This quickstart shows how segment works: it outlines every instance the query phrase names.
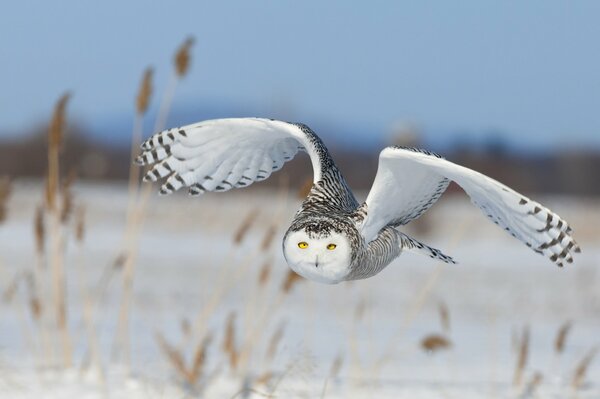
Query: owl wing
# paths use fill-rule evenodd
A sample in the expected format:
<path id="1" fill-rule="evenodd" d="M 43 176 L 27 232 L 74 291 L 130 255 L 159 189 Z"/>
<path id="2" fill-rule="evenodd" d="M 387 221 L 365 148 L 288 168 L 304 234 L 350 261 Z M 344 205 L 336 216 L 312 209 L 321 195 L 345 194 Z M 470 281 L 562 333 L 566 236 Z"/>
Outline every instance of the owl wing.
<path id="1" fill-rule="evenodd" d="M 141 145 L 143 152 L 135 160 L 140 165 L 154 165 L 144 176 L 144 181 L 156 181 L 162 178 L 166 178 L 160 189 L 160 194 L 169 194 L 186 186 L 191 195 L 198 195 L 212 191 L 222 192 L 232 188 L 245 187 L 267 178 L 295 156 L 298 151 L 306 151 L 310 157 L 314 172 L 313 182 L 335 186 L 337 182 L 325 177 L 337 169 L 326 148 L 318 136 L 306 125 L 259 118 L 232 118 L 226 119 L 209 120 L 182 127 L 169 129 L 155 134 Z M 346 192 L 345 187 L 334 187 Z"/>
<path id="2" fill-rule="evenodd" d="M 438 155 L 422 150 L 398 147 L 388 147 L 380 153 L 378 170 L 372 187 L 365 202 L 361 207 L 366 214 L 360 227 L 362 234 L 368 242 L 376 237 L 379 231 L 387 225 L 397 226 L 405 224 L 417 218 L 431 207 L 443 193 L 452 179 L 469 195 L 471 202 L 480 208 L 482 212 L 496 224 L 537 252 L 545 255 L 560 266 L 565 262 L 572 263 L 572 252 L 581 252 L 571 235 L 572 230 L 562 218 L 540 204 L 527 198 L 499 182 L 478 172 L 445 160 Z"/>

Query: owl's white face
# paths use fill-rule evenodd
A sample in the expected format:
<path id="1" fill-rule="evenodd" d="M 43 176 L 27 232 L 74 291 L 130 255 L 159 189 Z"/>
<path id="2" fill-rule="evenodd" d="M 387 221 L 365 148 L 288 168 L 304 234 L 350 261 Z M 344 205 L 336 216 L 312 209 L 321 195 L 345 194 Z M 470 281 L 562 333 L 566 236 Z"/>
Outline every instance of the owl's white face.
<path id="1" fill-rule="evenodd" d="M 319 238 L 312 238 L 303 230 L 288 233 L 283 244 L 283 251 L 287 262 L 294 271 L 305 278 L 322 283 L 334 284 L 344 280 L 350 271 L 351 255 L 351 246 L 349 240 L 344 236 L 333 231 L 329 235 Z"/>

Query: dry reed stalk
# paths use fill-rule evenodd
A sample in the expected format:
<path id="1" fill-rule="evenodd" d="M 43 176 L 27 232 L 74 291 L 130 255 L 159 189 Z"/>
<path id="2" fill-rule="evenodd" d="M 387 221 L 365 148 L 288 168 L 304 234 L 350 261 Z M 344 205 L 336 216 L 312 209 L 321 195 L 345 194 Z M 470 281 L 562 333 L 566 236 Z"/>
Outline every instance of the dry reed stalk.
<path id="1" fill-rule="evenodd" d="M 321 399 L 325 398 L 329 380 L 336 378 L 340 371 L 343 363 L 343 358 L 341 354 L 338 354 L 334 360 L 332 364 L 328 375 L 325 380 L 321 395 Z"/>
<path id="2" fill-rule="evenodd" d="M 571 383 L 572 388 L 576 390 L 580 389 L 584 383 L 587 371 L 592 361 L 596 355 L 599 349 L 598 347 L 594 347 L 589 350 L 587 354 L 582 358 L 577 367 L 573 376 Z"/>
<path id="3" fill-rule="evenodd" d="M 296 273 L 291 269 L 289 269 L 281 287 L 281 292 L 288 295 L 291 290 L 298 282 L 302 281 L 302 277 Z"/>
<path id="4" fill-rule="evenodd" d="M 517 362 L 513 379 L 513 386 L 520 386 L 522 382 L 523 374 L 525 368 L 527 364 L 528 357 L 529 351 L 530 338 L 529 327 L 525 326 L 522 332 L 519 344 L 519 349 L 518 353 Z"/>
<path id="5" fill-rule="evenodd" d="M 75 217 L 75 238 L 78 243 L 82 244 L 85 236 L 85 209 L 82 205 L 76 208 Z"/>
<path id="6" fill-rule="evenodd" d="M 121 350 L 127 367 L 129 366 L 129 332 L 128 323 L 135 263 L 134 249 L 137 244 L 137 231 L 140 227 L 138 219 L 139 195 L 140 168 L 133 161 L 138 153 L 141 142 L 143 126 L 143 118 L 149 107 L 153 90 L 153 67 L 147 67 L 143 73 L 136 100 L 136 109 L 131 140 L 130 163 L 128 186 L 128 201 L 124 242 L 124 248 L 121 254 L 124 258 L 123 267 L 124 271 L 123 278 L 122 294 L 119 311 L 117 330 L 113 351 L 114 356 Z"/>
<path id="7" fill-rule="evenodd" d="M 438 310 L 442 327 L 444 331 L 449 332 L 450 330 L 450 318 L 449 311 L 447 306 L 444 302 L 440 302 L 438 305 Z"/>
<path id="8" fill-rule="evenodd" d="M 173 346 L 168 343 L 161 333 L 156 333 L 155 338 L 160 348 L 166 356 L 170 363 L 173 368 L 178 372 L 180 376 L 187 376 L 187 369 L 184 358 L 183 354 L 179 351 Z"/>
<path id="9" fill-rule="evenodd" d="M 562 324 L 557 333 L 554 345 L 555 352 L 558 354 L 562 353 L 564 350 L 567 336 L 570 331 L 572 324 L 570 321 L 566 321 L 566 322 Z"/>
<path id="10" fill-rule="evenodd" d="M 60 191 L 62 199 L 62 205 L 60 209 L 60 220 L 62 224 L 66 224 L 72 213 L 74 205 L 73 196 L 71 188 L 75 180 L 76 175 L 72 169 L 65 180 L 63 180 L 62 186 Z"/>
<path id="11" fill-rule="evenodd" d="M 192 386 L 198 381 L 201 376 L 205 366 L 206 366 L 208 349 L 212 340 L 212 335 L 208 334 L 198 345 L 194 354 L 191 368 L 189 373 L 192 378 Z"/>
<path id="12" fill-rule="evenodd" d="M 224 353 L 228 356 L 229 365 L 232 370 L 236 370 L 239 356 L 236 346 L 235 339 L 235 320 L 236 316 L 235 312 L 231 312 L 228 317 L 226 323 L 225 334 L 222 348 Z"/>
<path id="13" fill-rule="evenodd" d="M 0 223 L 5 221 L 8 213 L 7 208 L 8 198 L 10 197 L 11 191 L 12 186 L 10 178 L 7 176 L 3 176 L 5 177 L 0 178 Z"/>
<path id="14" fill-rule="evenodd" d="M 79 294 L 83 305 L 83 320 L 87 339 L 89 359 L 90 364 L 94 366 L 102 383 L 106 383 L 106 377 L 102 363 L 102 359 L 99 340 L 96 331 L 94 320 L 95 316 L 94 301 L 93 295 L 90 292 L 86 278 L 86 271 L 84 259 L 84 241 L 85 227 L 84 210 L 83 206 L 78 206 L 75 212 L 75 236 L 78 249 L 77 262 L 78 265 L 77 270 L 79 290 Z M 84 368 L 84 364 L 82 364 L 82 369 Z"/>
<path id="15" fill-rule="evenodd" d="M 48 208 L 52 210 L 56 208 L 56 198 L 59 185 L 59 154 L 63 139 L 66 122 L 66 107 L 71 94 L 66 93 L 60 97 L 55 106 L 53 116 L 49 127 L 48 136 L 48 167 L 47 194 L 47 200 Z"/>
<path id="16" fill-rule="evenodd" d="M 273 260 L 271 259 L 267 259 L 263 264 L 260 270 L 259 275 L 257 280 L 258 282 L 259 287 L 264 287 L 267 283 L 271 275 L 271 271 L 273 264 Z"/>
<path id="17" fill-rule="evenodd" d="M 206 363 L 207 351 L 212 339 L 210 335 L 207 336 L 200 342 L 195 351 L 190 366 L 186 366 L 186 362 L 183 353 L 167 342 L 165 338 L 158 332 L 155 336 L 160 348 L 166 356 L 172 366 L 178 374 L 181 379 L 193 387 L 196 386 L 202 375 L 203 370 Z"/>
<path id="18" fill-rule="evenodd" d="M 276 353 L 284 334 L 286 323 L 281 323 L 272 335 L 270 339 L 267 351 L 265 357 L 270 363 L 274 357 Z"/>
<path id="19" fill-rule="evenodd" d="M 452 345 L 451 341 L 446 337 L 442 335 L 438 334 L 431 334 L 426 336 L 421 340 L 420 345 L 423 350 L 432 353 L 445 349 L 449 349 Z"/>
<path id="20" fill-rule="evenodd" d="M 275 235 L 277 232 L 277 226 L 275 225 L 270 225 L 268 229 L 265 232 L 265 234 L 261 243 L 261 249 L 264 253 L 265 252 L 269 250 L 274 240 Z"/>
<path id="21" fill-rule="evenodd" d="M 239 245 L 242 243 L 248 232 L 254 223 L 258 216 L 259 212 L 257 209 L 252 209 L 246 216 L 235 232 L 233 238 L 233 242 L 235 245 Z"/>
<path id="22" fill-rule="evenodd" d="M 166 87 L 165 91 L 163 95 L 155 123 L 155 131 L 159 131 L 163 129 L 167 121 L 168 114 L 179 82 L 188 72 L 191 58 L 191 48 L 194 42 L 194 38 L 190 36 L 183 42 L 177 50 L 173 58 L 174 69 L 169 82 Z"/>
<path id="23" fill-rule="evenodd" d="M 44 252 L 45 246 L 45 226 L 44 209 L 42 206 L 38 206 L 36 210 L 34 222 L 34 229 L 36 246 L 36 250 L 38 255 L 42 256 Z"/>
<path id="24" fill-rule="evenodd" d="M 193 36 L 189 36 L 181 45 L 177 51 L 174 58 L 175 69 L 176 73 L 179 78 L 183 78 L 187 73 L 189 69 L 190 61 L 190 52 L 191 48 L 195 41 L 195 39 Z"/>
<path id="25" fill-rule="evenodd" d="M 47 198 L 47 206 L 49 210 L 50 227 L 49 234 L 51 241 L 50 261 L 52 276 L 52 294 L 56 320 L 56 325 L 61 338 L 62 364 L 66 367 L 70 366 L 72 361 L 70 336 L 67 326 L 66 287 L 63 255 L 63 234 L 60 223 L 60 216 L 56 199 L 58 194 L 60 170 L 59 163 L 59 154 L 66 122 L 66 106 L 71 94 L 66 93 L 56 103 L 48 134 L 48 161 Z"/>

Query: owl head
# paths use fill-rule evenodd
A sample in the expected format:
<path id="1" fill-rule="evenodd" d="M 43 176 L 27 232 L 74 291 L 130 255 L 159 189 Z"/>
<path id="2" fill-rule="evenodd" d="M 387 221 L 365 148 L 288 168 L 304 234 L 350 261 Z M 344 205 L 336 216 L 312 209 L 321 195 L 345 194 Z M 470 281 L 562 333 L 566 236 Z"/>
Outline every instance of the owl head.
<path id="1" fill-rule="evenodd" d="M 289 266 L 298 274 L 308 279 L 323 283 L 334 284 L 344 280 L 349 273 L 352 260 L 352 246 L 348 236 L 344 231 L 345 229 L 334 221 L 323 219 L 319 219 L 297 225 L 292 225 L 284 237 L 283 248 L 284 255 Z"/>

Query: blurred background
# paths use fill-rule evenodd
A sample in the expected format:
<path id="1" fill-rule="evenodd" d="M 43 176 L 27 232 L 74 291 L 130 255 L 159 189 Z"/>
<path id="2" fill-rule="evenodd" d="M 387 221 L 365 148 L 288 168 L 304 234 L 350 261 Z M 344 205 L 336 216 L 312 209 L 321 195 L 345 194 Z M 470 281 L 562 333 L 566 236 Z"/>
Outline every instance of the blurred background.
<path id="1" fill-rule="evenodd" d="M 168 55 L 185 36 L 196 37 L 193 71 L 179 88 L 166 126 L 178 126 L 213 117 L 258 116 L 305 122 L 321 135 L 333 150 L 353 187 L 367 189 L 375 172 L 377 151 L 387 144 L 418 145 L 444 154 L 447 158 L 475 167 L 521 190 L 588 195 L 600 193 L 600 119 L 600 55 L 594 50 L 600 31 L 597 21 L 600 5 L 591 0 L 569 4 L 559 1 L 496 4 L 473 1 L 420 3 L 404 2 L 367 4 L 342 2 L 210 2 L 182 1 L 174 5 L 132 1 L 121 4 L 106 2 L 90 4 L 67 0 L 59 5 L 45 2 L 17 2 L 5 5 L 0 16 L 3 34 L 0 40 L 2 91 L 0 98 L 0 171 L 16 176 L 42 176 L 45 166 L 42 141 L 55 99 L 67 89 L 74 95 L 70 106 L 65 167 L 76 167 L 81 177 L 99 179 L 123 179 L 127 177 L 133 105 L 142 69 L 154 66 L 157 99 L 172 71 Z M 151 102 L 150 117 L 158 111 L 158 101 Z M 152 134 L 152 125 L 148 122 L 143 135 Z"/>

